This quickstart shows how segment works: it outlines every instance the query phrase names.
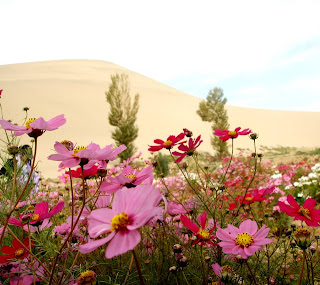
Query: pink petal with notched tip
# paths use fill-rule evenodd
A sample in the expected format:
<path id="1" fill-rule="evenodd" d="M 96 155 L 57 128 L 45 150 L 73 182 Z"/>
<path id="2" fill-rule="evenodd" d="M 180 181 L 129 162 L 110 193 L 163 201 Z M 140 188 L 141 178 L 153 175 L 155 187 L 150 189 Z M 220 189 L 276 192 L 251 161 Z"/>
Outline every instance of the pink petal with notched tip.
<path id="1" fill-rule="evenodd" d="M 247 232 L 253 236 L 257 231 L 258 227 L 256 222 L 250 220 L 246 220 L 244 221 L 243 221 L 239 227 L 239 231 L 242 232 Z"/>

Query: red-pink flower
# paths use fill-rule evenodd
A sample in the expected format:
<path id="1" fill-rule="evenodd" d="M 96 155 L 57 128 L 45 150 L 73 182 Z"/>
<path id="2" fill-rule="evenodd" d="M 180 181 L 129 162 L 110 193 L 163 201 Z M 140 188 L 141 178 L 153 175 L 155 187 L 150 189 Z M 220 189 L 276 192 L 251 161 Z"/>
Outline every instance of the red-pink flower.
<path id="1" fill-rule="evenodd" d="M 183 144 L 179 145 L 178 149 L 181 151 L 182 151 L 182 153 L 176 151 L 171 154 L 175 155 L 180 157 L 174 162 L 176 163 L 180 163 L 185 156 L 192 156 L 195 152 L 196 148 L 203 142 L 201 139 L 201 135 L 195 139 L 189 138 L 188 145 Z"/>
<path id="2" fill-rule="evenodd" d="M 130 188 L 135 187 L 139 185 L 143 182 L 148 185 L 152 184 L 153 182 L 153 167 L 149 166 L 145 168 L 141 171 L 139 172 L 138 170 L 134 169 L 129 165 L 123 169 L 121 174 L 119 176 L 115 177 L 109 177 L 108 180 L 110 181 L 105 181 L 101 183 L 100 191 L 103 192 L 110 194 L 114 193 L 124 187 Z"/>
<path id="3" fill-rule="evenodd" d="M 230 138 L 232 139 L 236 138 L 240 135 L 247 135 L 252 132 L 249 128 L 248 130 L 248 128 L 241 131 L 240 132 L 241 127 L 237 127 L 234 131 L 224 130 L 216 129 L 214 133 L 214 135 L 219 136 L 219 140 L 220 139 L 224 142 L 230 139 Z"/>
<path id="4" fill-rule="evenodd" d="M 97 174 L 98 167 L 97 165 L 93 165 L 91 168 L 85 169 L 83 170 L 83 174 L 84 178 L 89 178 L 89 177 Z M 71 176 L 75 178 L 82 178 L 82 171 L 81 167 L 79 167 L 75 170 L 71 170 Z M 69 175 L 69 171 L 66 171 L 65 174 Z"/>
<path id="5" fill-rule="evenodd" d="M 18 126 L 11 123 L 5 120 L 0 120 L 0 125 L 1 125 L 3 129 L 16 132 L 12 135 L 16 136 L 20 136 L 24 134 L 28 134 L 31 137 L 35 138 L 41 135 L 46 131 L 50 131 L 58 129 L 61 126 L 66 123 L 66 119 L 65 119 L 63 114 L 50 119 L 49 121 L 45 121 L 42 117 L 29 119 L 26 123 L 25 126 Z"/>
<path id="6" fill-rule="evenodd" d="M 183 143 L 184 142 L 180 142 L 183 138 L 184 140 L 185 134 L 183 133 L 181 133 L 177 136 L 172 135 L 168 137 L 166 141 L 165 141 L 158 139 L 154 140 L 154 143 L 159 144 L 155 146 L 150 146 L 149 151 L 152 152 L 158 151 L 164 148 L 170 150 L 171 148 L 179 143 Z"/>
<path id="7" fill-rule="evenodd" d="M 106 250 L 106 258 L 112 258 L 135 248 L 137 244 L 142 240 L 138 228 L 139 228 L 145 225 L 155 216 L 163 211 L 163 209 L 157 206 L 162 198 L 161 192 L 152 185 L 140 185 L 134 188 L 123 188 L 114 194 L 112 205 L 112 209 L 108 208 L 103 208 L 92 211 L 89 217 L 89 224 L 88 231 L 91 238 L 95 238 L 108 233 L 108 236 L 97 240 L 91 241 L 86 244 L 80 245 L 79 250 L 83 254 L 89 253 L 101 246 L 109 242 L 109 244 Z"/>
<path id="8" fill-rule="evenodd" d="M 204 212 L 198 218 L 200 222 L 201 228 L 201 229 L 188 218 L 187 216 L 183 215 L 180 216 L 180 219 L 184 226 L 185 226 L 193 232 L 197 238 L 192 244 L 193 245 L 200 243 L 200 245 L 204 246 L 208 244 L 213 246 L 217 246 L 217 244 L 218 243 L 211 241 L 216 239 L 216 236 L 211 234 L 216 229 L 215 225 L 210 231 L 206 230 L 207 214 L 208 213 Z"/>
<path id="9" fill-rule="evenodd" d="M 266 238 L 268 234 L 270 229 L 263 225 L 261 229 L 258 232 L 258 227 L 256 222 L 251 220 L 244 220 L 238 228 L 230 224 L 229 223 L 226 229 L 218 228 L 216 235 L 220 239 L 219 246 L 222 247 L 222 251 L 227 254 L 241 255 L 242 259 L 246 259 L 257 251 L 259 250 L 263 250 L 262 245 L 268 244 L 272 242 L 272 239 Z"/>
<path id="10" fill-rule="evenodd" d="M 12 247 L 8 246 L 3 246 L 0 251 L 6 255 L 0 256 L 0 263 L 5 263 L 9 261 L 11 259 L 23 259 L 28 255 L 28 251 L 24 248 L 16 238 L 14 238 L 12 242 Z M 25 247 L 29 248 L 30 242 L 28 237 L 24 239 L 22 243 Z M 33 242 L 34 241 L 31 241 L 31 246 Z"/>
<path id="11" fill-rule="evenodd" d="M 3 91 L 3 90 L 2 88 L 0 91 L 0 99 Z"/>
<path id="12" fill-rule="evenodd" d="M 306 199 L 302 207 L 297 203 L 293 196 L 289 195 L 288 194 L 287 199 L 287 200 L 290 205 L 290 206 L 284 203 L 285 202 L 278 201 L 278 204 L 280 208 L 280 211 L 284 212 L 289 216 L 294 217 L 294 220 L 300 220 L 304 221 L 307 225 L 312 227 L 316 227 L 320 225 L 320 209 L 317 209 L 319 210 L 314 209 L 316 204 L 316 200 L 311 198 Z"/>

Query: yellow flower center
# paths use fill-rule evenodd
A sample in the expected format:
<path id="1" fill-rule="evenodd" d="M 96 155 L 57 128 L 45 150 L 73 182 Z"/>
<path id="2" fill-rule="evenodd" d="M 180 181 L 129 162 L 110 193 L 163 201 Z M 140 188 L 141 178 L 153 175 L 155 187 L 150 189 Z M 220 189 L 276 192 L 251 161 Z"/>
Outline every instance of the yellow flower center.
<path id="1" fill-rule="evenodd" d="M 30 127 L 30 123 L 34 122 L 36 119 L 37 118 L 29 118 L 31 119 L 27 120 L 26 124 L 25 124 L 28 130 Z"/>
<path id="2" fill-rule="evenodd" d="M 228 134 L 230 137 L 234 137 L 237 133 L 236 131 L 229 131 Z"/>
<path id="3" fill-rule="evenodd" d="M 246 197 L 245 200 L 248 201 L 252 201 L 254 199 L 251 197 Z"/>
<path id="4" fill-rule="evenodd" d="M 95 283 L 96 275 L 93 270 L 88 270 L 86 271 L 81 273 L 79 277 L 78 276 L 78 280 L 79 284 L 93 284 Z"/>
<path id="5" fill-rule="evenodd" d="M 62 142 L 61 140 L 61 144 L 65 146 L 69 151 L 72 150 L 73 150 L 73 143 L 71 141 L 67 140 L 63 140 Z"/>
<path id="6" fill-rule="evenodd" d="M 21 249 L 16 250 L 14 254 L 16 258 L 17 257 L 18 258 L 24 255 L 25 251 L 23 248 L 19 248 Z"/>
<path id="7" fill-rule="evenodd" d="M 295 233 L 295 235 L 297 238 L 308 237 L 311 235 L 311 231 L 309 229 L 302 227 L 299 228 L 298 227 Z"/>
<path id="8" fill-rule="evenodd" d="M 311 220 L 310 213 L 310 212 L 307 208 L 301 207 L 298 212 L 300 214 L 307 218 L 309 220 Z"/>
<path id="9" fill-rule="evenodd" d="M 37 221 L 39 218 L 39 214 L 33 214 L 32 217 L 32 221 Z"/>
<path id="10" fill-rule="evenodd" d="M 210 233 L 208 231 L 204 230 L 199 230 L 198 233 L 200 235 L 205 239 L 208 239 L 210 237 Z"/>
<path id="11" fill-rule="evenodd" d="M 115 216 L 111 219 L 111 224 L 112 226 L 111 231 L 115 231 L 113 230 L 119 231 L 123 231 L 127 229 L 126 226 L 127 226 L 129 222 L 129 218 L 127 214 L 126 213 L 122 213 Z"/>
<path id="12" fill-rule="evenodd" d="M 167 141 L 163 143 L 163 145 L 168 146 L 172 144 L 172 141 L 168 140 Z"/>
<path id="13" fill-rule="evenodd" d="M 31 212 L 34 211 L 35 207 L 31 205 L 27 207 L 29 208 L 26 209 L 27 212 Z"/>
<path id="14" fill-rule="evenodd" d="M 73 156 L 77 157 L 76 154 L 82 150 L 86 149 L 87 148 L 83 146 L 79 146 L 75 148 L 74 148 L 73 152 Z"/>
<path id="15" fill-rule="evenodd" d="M 132 179 L 132 180 L 136 180 L 137 176 L 134 174 L 133 173 L 125 175 L 126 177 Z"/>
<path id="16" fill-rule="evenodd" d="M 254 241 L 253 237 L 248 233 L 246 232 L 244 233 L 238 234 L 235 240 L 236 244 L 243 248 L 245 247 L 249 247 L 253 242 Z"/>
<path id="17" fill-rule="evenodd" d="M 224 277 L 228 276 L 232 276 L 234 273 L 232 269 L 229 265 L 224 265 L 226 266 L 222 266 L 220 269 L 220 275 Z"/>

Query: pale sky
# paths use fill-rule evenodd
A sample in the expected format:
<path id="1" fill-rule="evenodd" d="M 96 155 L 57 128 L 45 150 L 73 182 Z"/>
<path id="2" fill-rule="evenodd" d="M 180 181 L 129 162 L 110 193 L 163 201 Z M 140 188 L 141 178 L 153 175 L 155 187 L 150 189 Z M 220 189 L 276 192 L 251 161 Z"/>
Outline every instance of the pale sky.
<path id="1" fill-rule="evenodd" d="M 66 59 L 94 59 L 112 62 L 195 96 L 205 98 L 209 90 L 215 87 L 222 88 L 229 105 L 268 109 L 309 111 L 320 111 L 320 1 L 268 0 L 260 1 L 226 0 L 214 1 L 143 0 L 114 1 L 102 0 L 0 0 L 0 65 L 17 63 Z"/>

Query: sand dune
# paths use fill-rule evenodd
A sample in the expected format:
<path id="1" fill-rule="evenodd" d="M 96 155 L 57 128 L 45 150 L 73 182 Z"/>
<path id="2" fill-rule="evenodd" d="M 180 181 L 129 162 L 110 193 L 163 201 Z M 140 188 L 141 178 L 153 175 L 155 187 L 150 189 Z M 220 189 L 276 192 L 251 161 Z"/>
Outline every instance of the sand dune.
<path id="1" fill-rule="evenodd" d="M 65 114 L 68 123 L 55 132 L 48 132 L 39 138 L 39 167 L 46 177 L 56 177 L 58 163 L 47 160 L 48 155 L 54 153 L 53 149 L 54 141 L 67 139 L 82 145 L 94 142 L 104 146 L 113 143 L 111 136 L 111 128 L 108 123 L 108 113 L 109 107 L 105 98 L 105 93 L 108 89 L 111 74 L 126 72 L 129 76 L 132 94 L 140 93 L 140 106 L 137 123 L 139 127 L 139 136 L 135 143 L 146 159 L 149 155 L 147 148 L 157 138 L 165 139 L 168 135 L 180 133 L 184 127 L 192 130 L 195 135 L 201 134 L 204 141 L 200 150 L 213 153 L 210 145 L 211 127 L 210 123 L 203 122 L 196 113 L 200 99 L 170 87 L 139 74 L 109 62 L 90 60 L 60 60 L 54 61 L 16 64 L 0 66 L 0 89 L 4 89 L 1 100 L 5 119 L 10 119 L 19 124 L 23 121 L 24 115 L 22 107 L 30 106 L 29 117 L 37 117 L 41 116 L 48 119 L 60 114 Z M 302 112 L 265 110 L 227 106 L 231 129 L 240 126 L 244 128 L 248 127 L 259 133 L 258 145 L 273 146 L 315 147 L 320 145 L 320 134 L 319 130 L 320 112 Z M 235 147 L 252 148 L 252 142 L 246 137 L 235 140 Z M 30 138 L 24 135 L 21 142 L 27 142 Z M 5 138 L 2 131 L 0 137 Z"/>

